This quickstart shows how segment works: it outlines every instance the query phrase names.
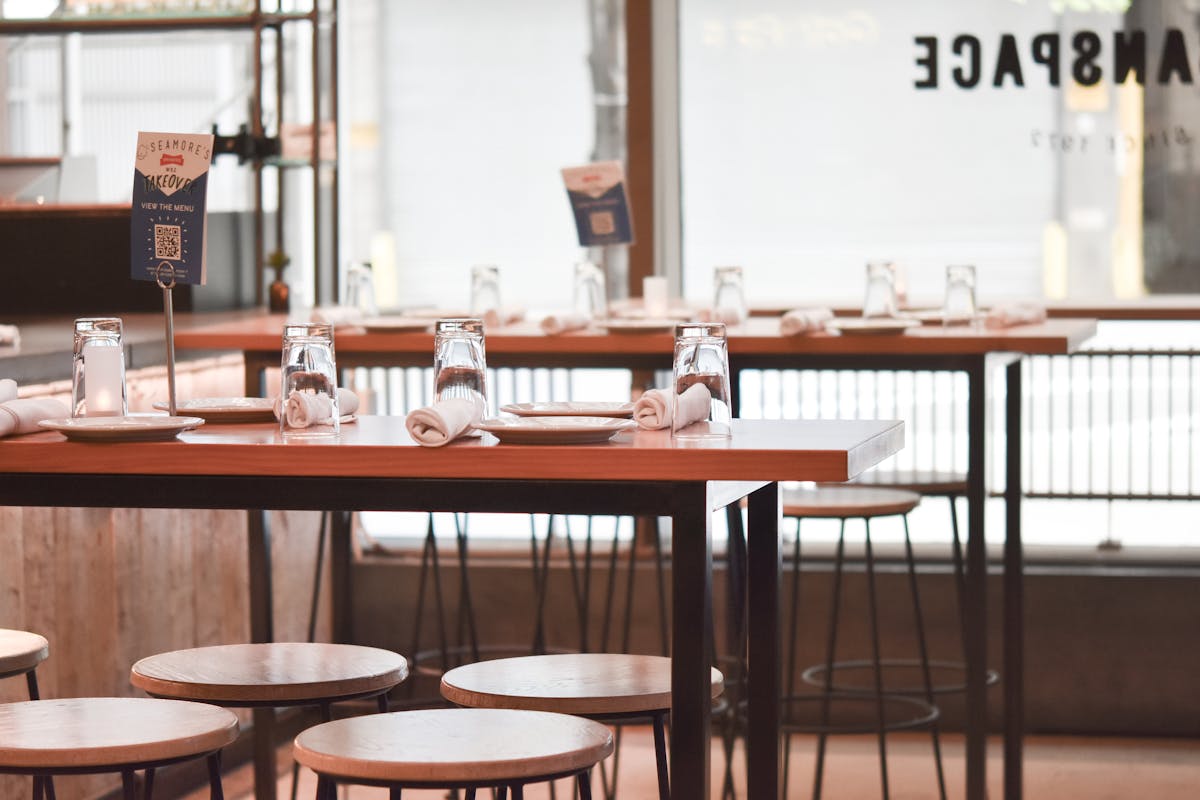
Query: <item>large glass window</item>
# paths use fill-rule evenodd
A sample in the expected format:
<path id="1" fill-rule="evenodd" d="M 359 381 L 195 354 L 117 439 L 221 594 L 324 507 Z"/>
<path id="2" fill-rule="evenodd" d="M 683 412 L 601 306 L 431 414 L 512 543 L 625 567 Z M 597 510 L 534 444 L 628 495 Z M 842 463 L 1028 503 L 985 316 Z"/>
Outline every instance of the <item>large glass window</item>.
<path id="1" fill-rule="evenodd" d="M 858 299 L 867 259 L 892 259 L 904 267 L 911 297 L 937 298 L 946 264 L 976 264 L 981 299 L 1012 297 L 1132 298 L 1151 292 L 1196 291 L 1200 277 L 1194 258 L 1195 227 L 1184 220 L 1199 181 L 1194 157 L 1200 125 L 1195 85 L 1200 36 L 1192 4 L 1178 0 L 985 0 L 934 2 L 749 0 L 735 5 L 715 0 L 683 0 L 680 14 L 684 283 L 688 295 L 704 300 L 714 264 L 744 264 L 751 301 Z"/>

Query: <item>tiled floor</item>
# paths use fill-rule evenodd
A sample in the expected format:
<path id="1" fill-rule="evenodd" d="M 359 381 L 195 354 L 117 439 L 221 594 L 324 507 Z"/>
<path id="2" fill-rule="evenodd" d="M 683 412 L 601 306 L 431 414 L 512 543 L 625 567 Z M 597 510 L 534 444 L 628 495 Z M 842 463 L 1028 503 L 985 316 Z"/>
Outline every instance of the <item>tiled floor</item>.
<path id="1" fill-rule="evenodd" d="M 1025 766 L 1025 797 L 1031 800 L 1196 800 L 1200 795 L 1200 740 L 1031 737 L 1027 740 Z M 857 800 L 881 796 L 875 738 L 854 736 L 830 739 L 823 797 L 827 800 Z M 914 733 L 888 736 L 891 797 L 895 800 L 923 800 L 936 797 L 936 781 L 928 736 Z M 618 797 L 634 800 L 650 800 L 656 796 L 652 739 L 648 728 L 628 727 L 623 738 Z M 810 798 L 815 739 L 796 735 L 792 743 L 792 763 L 788 798 Z M 962 737 L 947 735 L 942 738 L 949 798 L 962 798 L 964 774 Z M 226 797 L 240 800 L 252 797 L 249 770 L 243 767 L 226 777 Z M 1000 778 L 1000 742 L 989 743 L 989 796 L 1002 797 Z M 355 786 L 341 793 L 342 800 L 387 800 L 387 790 Z M 718 744 L 714 744 L 714 798 L 719 788 L 724 761 Z M 446 792 L 404 791 L 404 800 L 445 799 Z M 313 774 L 303 771 L 298 797 L 307 799 L 313 797 Z M 745 798 L 745 775 L 735 764 L 735 784 L 739 798 Z M 530 787 L 524 795 L 531 800 L 549 797 L 546 787 Z M 290 773 L 279 781 L 279 798 L 290 796 Z M 557 797 L 570 798 L 566 783 L 560 783 Z M 188 800 L 205 800 L 207 790 L 190 795 Z"/>

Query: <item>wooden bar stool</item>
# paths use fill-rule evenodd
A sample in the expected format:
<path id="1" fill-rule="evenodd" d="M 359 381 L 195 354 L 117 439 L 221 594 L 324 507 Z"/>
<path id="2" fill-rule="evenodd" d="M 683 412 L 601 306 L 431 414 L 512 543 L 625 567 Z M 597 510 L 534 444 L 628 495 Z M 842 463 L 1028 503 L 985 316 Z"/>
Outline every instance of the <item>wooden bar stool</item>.
<path id="1" fill-rule="evenodd" d="M 325 721 L 331 720 L 331 704 L 343 701 L 376 698 L 380 712 L 388 711 L 387 693 L 409 675 L 405 657 L 383 649 L 351 645 L 316 643 L 261 643 L 212 646 L 173 651 L 143 658 L 132 666 L 131 683 L 155 697 L 198 701 L 224 707 L 248 708 L 263 707 L 318 707 Z M 295 797 L 296 771 L 294 767 L 292 796 Z"/>
<path id="2" fill-rule="evenodd" d="M 589 770 L 613 751 L 612 733 L 603 724 L 574 716 L 531 711 L 484 709 L 426 709 L 343 719 L 318 725 L 297 735 L 293 751 L 298 761 L 318 774 L 317 800 L 336 800 L 336 786 L 342 783 L 389 787 L 391 800 L 399 800 L 403 788 L 465 790 L 468 800 L 473 800 L 477 788 L 494 787 L 502 800 L 511 789 L 513 800 L 521 800 L 525 784 L 575 777 L 582 800 L 591 800 Z"/>
<path id="3" fill-rule="evenodd" d="M 570 714 L 616 723 L 649 718 L 653 726 L 660 799 L 665 800 L 670 796 L 667 762 L 665 727 L 671 704 L 671 661 L 668 657 L 618 654 L 553 654 L 486 661 L 462 666 L 449 671 L 442 677 L 441 690 L 443 697 L 457 705 L 475 708 L 512 709 Z M 724 680 L 721 672 L 713 667 L 711 671 L 712 698 L 716 699 L 723 692 Z M 614 765 L 613 784 L 617 779 Z"/>
<path id="4" fill-rule="evenodd" d="M 30 700 L 38 700 L 40 696 L 36 675 L 36 667 L 49 656 L 49 645 L 48 640 L 37 634 L 19 630 L 0 629 L 0 679 L 21 675 L 25 675 Z"/>
<path id="5" fill-rule="evenodd" d="M 199 758 L 208 759 L 211 799 L 222 800 L 219 751 L 237 737 L 238 719 L 232 712 L 205 704 L 148 698 L 84 698 L 76 699 L 29 701 L 0 705 L 0 773 L 33 775 L 36 794 L 51 775 L 121 772 L 125 800 L 136 798 L 136 771 L 145 771 L 143 798 L 152 797 L 154 771 L 161 766 Z"/>
<path id="6" fill-rule="evenodd" d="M 797 518 L 797 532 L 794 544 L 789 657 L 783 728 L 789 741 L 793 733 L 815 733 L 818 737 L 813 797 L 820 798 L 827 736 L 831 734 L 873 732 L 877 734 L 883 798 L 889 797 L 886 749 L 886 732 L 926 726 L 930 729 L 940 798 L 945 799 L 946 795 L 932 679 L 907 516 L 920 502 L 920 494 L 888 488 L 844 486 L 825 486 L 814 489 L 787 490 L 783 494 L 783 516 Z M 806 518 L 840 519 L 840 529 L 835 558 L 832 598 L 824 664 L 804 670 L 803 680 L 819 686 L 817 694 L 801 694 L 796 692 L 796 651 L 799 611 L 801 521 Z M 918 655 L 917 659 L 887 659 L 881 655 L 875 575 L 875 562 L 871 534 L 871 521 L 888 516 L 902 517 L 909 588 L 913 607 Z M 851 519 L 863 519 L 865 534 L 865 554 L 871 655 L 870 659 L 835 661 L 845 553 L 846 522 Z M 834 723 L 831 719 L 833 701 L 846 708 L 864 703 L 873 709 L 873 719 Z M 919 669 L 920 687 L 885 688 L 884 669 Z M 820 705 L 820 720 L 812 725 L 792 719 L 793 703 L 816 700 Z M 835 684 L 834 673 L 866 669 L 873 679 L 869 687 Z M 907 716 L 889 720 L 889 707 Z M 785 746 L 784 779 L 786 785 L 789 763 Z"/>

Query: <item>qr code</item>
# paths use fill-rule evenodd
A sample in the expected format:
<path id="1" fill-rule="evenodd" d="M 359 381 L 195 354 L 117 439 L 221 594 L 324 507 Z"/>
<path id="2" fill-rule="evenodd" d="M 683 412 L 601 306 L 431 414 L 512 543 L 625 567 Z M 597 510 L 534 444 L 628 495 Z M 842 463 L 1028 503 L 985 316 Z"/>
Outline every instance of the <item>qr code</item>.
<path id="1" fill-rule="evenodd" d="M 177 225 L 156 225 L 154 226 L 155 248 L 155 259 L 177 260 L 181 259 L 181 227 Z"/>
<path id="2" fill-rule="evenodd" d="M 589 216 L 589 220 L 593 235 L 609 235 L 615 232 L 614 216 L 612 212 L 608 211 L 602 211 L 600 212 L 592 212 Z"/>

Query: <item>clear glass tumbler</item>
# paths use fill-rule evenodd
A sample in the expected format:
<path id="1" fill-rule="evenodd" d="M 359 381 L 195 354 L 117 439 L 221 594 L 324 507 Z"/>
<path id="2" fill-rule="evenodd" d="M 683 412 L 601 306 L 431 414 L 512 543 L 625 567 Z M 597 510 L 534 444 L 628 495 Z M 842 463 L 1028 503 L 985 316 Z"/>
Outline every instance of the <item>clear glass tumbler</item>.
<path id="1" fill-rule="evenodd" d="M 718 320 L 731 324 L 741 324 L 749 316 L 745 297 L 743 268 L 739 266 L 719 266 L 714 269 L 714 291 L 713 310 Z"/>
<path id="2" fill-rule="evenodd" d="M 337 398 L 337 376 L 332 325 L 325 323 L 290 323 L 284 326 L 281 361 L 280 430 L 287 438 L 324 437 L 338 434 L 340 429 L 340 414 Z"/>
<path id="3" fill-rule="evenodd" d="M 476 318 L 460 319 L 441 319 L 436 322 L 434 344 L 434 374 L 435 402 L 454 398 L 480 399 L 487 409 L 487 376 L 483 320 Z"/>
<path id="4" fill-rule="evenodd" d="M 83 318 L 75 320 L 72 383 L 72 417 L 125 416 L 128 412 L 124 351 L 122 343 L 122 320 L 118 318 Z"/>
<path id="5" fill-rule="evenodd" d="M 490 310 L 497 310 L 501 307 L 500 298 L 500 279 L 498 266 L 492 265 L 476 265 L 471 268 L 470 313 L 481 316 Z"/>
<path id="6" fill-rule="evenodd" d="M 732 413 L 726 330 L 725 325 L 720 323 L 687 323 L 676 326 L 673 367 L 672 420 L 672 436 L 685 439 L 730 438 Z"/>
<path id="7" fill-rule="evenodd" d="M 975 296 L 976 273 L 974 265 L 952 265 L 947 267 L 944 302 L 942 311 L 943 323 L 949 325 L 971 324 L 975 322 L 977 310 Z"/>
<path id="8" fill-rule="evenodd" d="M 346 272 L 345 306 L 358 309 L 363 315 L 369 317 L 378 315 L 373 272 L 371 263 L 363 261 L 350 264 Z"/>
<path id="9" fill-rule="evenodd" d="M 593 319 L 603 319 L 607 317 L 607 306 L 606 283 L 604 272 L 599 266 L 591 262 L 580 262 L 575 264 L 573 298 L 574 311 L 586 315 Z"/>
<path id="10" fill-rule="evenodd" d="M 866 266 L 866 290 L 862 314 L 863 318 L 893 318 L 897 315 L 896 268 L 892 262 L 882 261 L 871 261 Z"/>

